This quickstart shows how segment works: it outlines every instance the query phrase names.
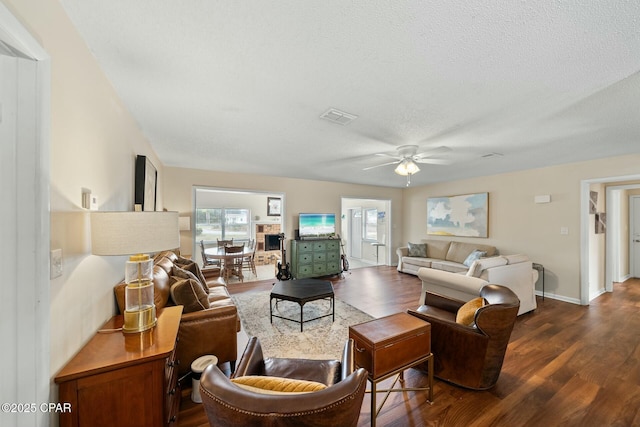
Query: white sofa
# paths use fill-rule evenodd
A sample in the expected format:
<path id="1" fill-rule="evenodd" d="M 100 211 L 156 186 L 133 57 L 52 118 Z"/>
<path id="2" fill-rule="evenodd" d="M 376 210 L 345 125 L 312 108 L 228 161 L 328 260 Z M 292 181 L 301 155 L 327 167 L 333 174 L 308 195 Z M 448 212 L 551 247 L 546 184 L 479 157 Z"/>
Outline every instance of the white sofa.
<path id="1" fill-rule="evenodd" d="M 425 239 L 418 242 L 421 244 L 426 244 L 426 256 L 410 256 L 408 247 L 401 247 L 396 250 L 398 257 L 398 265 L 397 270 L 401 272 L 417 275 L 418 270 L 423 267 L 453 272 L 467 272 L 469 267 L 463 264 L 467 257 L 476 250 L 486 252 L 485 257 L 491 257 L 497 254 L 497 249 L 493 246 L 467 242 L 461 242 L 446 240 Z"/>
<path id="2" fill-rule="evenodd" d="M 418 269 L 417 274 L 422 281 L 422 289 L 420 299 L 420 305 L 424 304 L 427 292 L 441 295 L 463 301 L 468 301 L 476 298 L 481 288 L 487 284 L 496 284 L 508 287 L 520 298 L 520 307 L 518 315 L 534 310 L 537 306 L 535 295 L 535 284 L 538 278 L 538 272 L 532 269 L 532 263 L 525 254 L 488 257 L 477 260 L 464 272 L 453 272 L 423 267 Z"/>

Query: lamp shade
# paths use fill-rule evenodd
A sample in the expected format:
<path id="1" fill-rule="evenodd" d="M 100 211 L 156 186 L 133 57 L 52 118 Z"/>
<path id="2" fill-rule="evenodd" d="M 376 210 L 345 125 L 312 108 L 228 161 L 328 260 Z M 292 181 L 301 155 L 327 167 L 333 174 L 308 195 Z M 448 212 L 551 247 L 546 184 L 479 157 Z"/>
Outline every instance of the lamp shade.
<path id="1" fill-rule="evenodd" d="M 420 170 L 416 163 L 411 159 L 405 157 L 398 165 L 394 171 L 397 175 L 405 176 L 414 174 L 420 171 Z"/>
<path id="2" fill-rule="evenodd" d="M 178 248 L 180 244 L 178 220 L 178 212 L 155 211 L 151 212 L 91 212 L 91 229 L 92 255 L 131 255 L 157 252 L 170 249 Z"/>

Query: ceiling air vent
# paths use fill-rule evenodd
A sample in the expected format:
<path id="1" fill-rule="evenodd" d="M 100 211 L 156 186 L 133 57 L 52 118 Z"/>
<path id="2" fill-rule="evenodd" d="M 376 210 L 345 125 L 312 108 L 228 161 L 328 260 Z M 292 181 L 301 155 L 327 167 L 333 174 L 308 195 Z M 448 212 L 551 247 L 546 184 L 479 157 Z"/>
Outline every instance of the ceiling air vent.
<path id="1" fill-rule="evenodd" d="M 322 118 L 341 125 L 346 125 L 355 120 L 358 116 L 354 115 L 332 108 L 329 109 L 320 116 Z"/>

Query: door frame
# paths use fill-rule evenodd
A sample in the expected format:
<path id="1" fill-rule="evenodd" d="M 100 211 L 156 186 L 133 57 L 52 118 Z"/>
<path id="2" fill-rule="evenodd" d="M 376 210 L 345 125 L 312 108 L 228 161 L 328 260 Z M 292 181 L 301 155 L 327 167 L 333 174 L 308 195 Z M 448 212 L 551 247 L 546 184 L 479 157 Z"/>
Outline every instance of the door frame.
<path id="1" fill-rule="evenodd" d="M 3 376 L 10 384 L 3 384 L 3 402 L 46 402 L 57 401 L 52 392 L 50 366 L 50 288 L 49 269 L 50 226 L 50 173 L 51 61 L 49 56 L 39 43 L 4 4 L 0 3 L 0 41 L 9 46 L 21 58 L 35 62 L 27 79 L 23 74 L 18 89 L 18 99 L 22 99 L 32 108 L 18 108 L 16 119 L 19 132 L 17 141 L 19 153 L 13 164 L 17 172 L 15 186 L 5 189 L 16 197 L 17 203 L 16 210 L 21 213 L 16 220 L 15 229 L 19 239 L 15 247 L 2 249 L 4 259 L 22 273 L 20 283 L 15 282 L 15 318 L 11 319 L 11 327 L 16 333 L 3 344 L 8 348 L 13 348 L 12 354 L 19 356 L 6 365 L 4 371 L 12 374 L 7 377 Z M 20 414 L 19 423 L 40 426 L 48 425 L 56 416 L 41 411 L 30 415 Z M 4 361 L 7 356 L 2 355 L 0 359 Z"/>

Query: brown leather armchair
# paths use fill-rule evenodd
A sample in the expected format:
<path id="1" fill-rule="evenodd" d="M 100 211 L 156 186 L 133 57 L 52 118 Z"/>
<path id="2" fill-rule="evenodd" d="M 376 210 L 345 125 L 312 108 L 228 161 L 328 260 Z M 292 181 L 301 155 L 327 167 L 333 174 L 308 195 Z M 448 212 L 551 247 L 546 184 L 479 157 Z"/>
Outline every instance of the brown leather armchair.
<path id="1" fill-rule="evenodd" d="M 258 338 L 252 337 L 249 342 L 232 378 L 251 375 L 270 376 L 319 382 L 329 386 L 323 390 L 307 393 L 291 393 L 265 394 L 244 389 L 231 382 L 216 366 L 210 365 L 203 373 L 200 380 L 200 393 L 211 426 L 222 427 L 255 426 L 333 426 L 356 427 L 358 421 L 366 386 L 367 373 L 363 368 L 355 369 L 353 341 L 349 339 L 345 345 L 342 361 L 274 358 L 264 359 Z"/>
<path id="2" fill-rule="evenodd" d="M 431 343 L 434 356 L 434 375 L 440 379 L 464 387 L 477 390 L 489 389 L 495 385 L 500 373 L 510 336 L 515 323 L 520 302 L 516 295 L 507 287 L 496 285 L 485 285 L 478 294 L 487 301 L 487 305 L 477 309 L 473 324 L 469 327 L 456 322 L 456 315 L 463 302 L 427 292 L 425 304 L 414 310 L 408 310 L 409 313 L 431 323 Z"/>

